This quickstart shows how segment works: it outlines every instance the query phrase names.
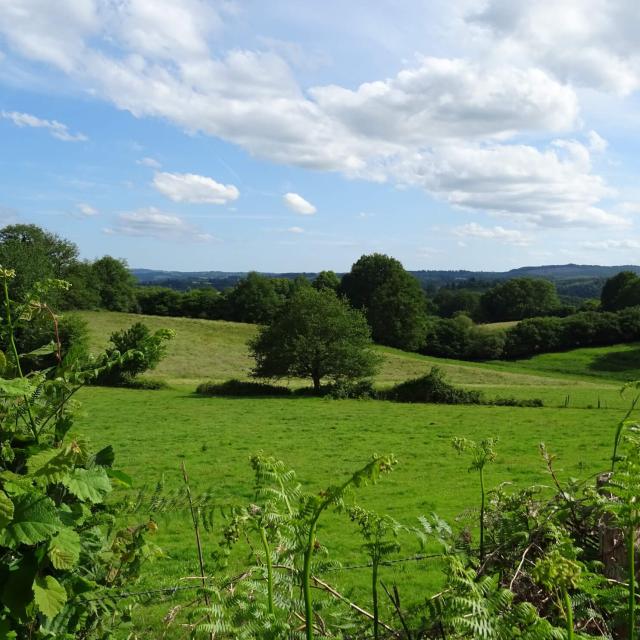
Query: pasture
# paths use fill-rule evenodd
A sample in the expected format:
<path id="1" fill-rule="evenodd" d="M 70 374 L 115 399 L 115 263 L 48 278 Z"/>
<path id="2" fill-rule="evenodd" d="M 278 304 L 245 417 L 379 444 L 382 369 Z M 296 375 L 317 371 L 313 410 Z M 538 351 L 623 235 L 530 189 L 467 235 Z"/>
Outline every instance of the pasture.
<path id="1" fill-rule="evenodd" d="M 152 328 L 169 327 L 177 330 L 167 358 L 152 375 L 166 380 L 173 388 L 160 391 L 88 388 L 79 393 L 86 414 L 75 427 L 97 444 L 110 443 L 116 449 L 117 465 L 133 477 L 136 485 L 153 487 L 161 478 L 167 487 L 181 486 L 180 464 L 185 462 L 194 492 L 210 491 L 222 502 L 249 503 L 252 499 L 252 478 L 248 457 L 257 450 L 277 457 L 296 470 L 303 487 L 314 492 L 341 480 L 375 454 L 394 453 L 399 461 L 398 468 L 378 485 L 358 491 L 357 503 L 415 526 L 417 515 L 435 512 L 460 528 L 474 525 L 478 489 L 476 475 L 467 472 L 468 462 L 453 451 L 450 443 L 453 435 L 478 439 L 498 437 L 498 460 L 486 471 L 490 487 L 505 481 L 520 486 L 550 481 L 537 449 L 542 440 L 557 457 L 557 470 L 561 478 L 591 476 L 607 467 L 615 428 L 631 398 L 619 396 L 620 380 L 636 373 L 591 369 L 590 364 L 605 355 L 598 349 L 535 357 L 526 362 L 485 364 L 440 360 L 380 347 L 386 361 L 375 383 L 384 386 L 421 374 L 437 363 L 453 383 L 482 390 L 491 397 L 543 398 L 544 408 L 473 406 L 409 405 L 378 401 L 332 400 L 313 398 L 201 398 L 192 393 L 198 382 L 248 376 L 251 365 L 244 343 L 256 330 L 252 325 L 103 313 L 82 313 L 90 321 L 94 348 L 104 347 L 109 333 L 140 319 Z M 197 557 L 187 514 L 160 519 L 156 542 L 166 554 L 146 567 L 141 588 L 170 587 L 197 573 Z M 334 558 L 349 566 L 364 561 L 354 529 L 345 516 L 332 515 L 321 524 L 320 537 Z M 407 562 L 383 569 L 382 580 L 399 583 L 406 599 L 418 601 L 437 587 L 427 562 Z M 176 599 L 154 604 L 140 609 L 136 621 L 139 637 L 160 637 L 161 619 Z M 366 572 L 345 569 L 324 577 L 338 588 L 366 602 Z M 215 550 L 220 533 L 204 533 L 205 552 Z M 410 556 L 418 550 L 415 541 L 407 538 L 401 555 Z M 634 346 L 607 350 L 611 353 L 633 353 Z"/>

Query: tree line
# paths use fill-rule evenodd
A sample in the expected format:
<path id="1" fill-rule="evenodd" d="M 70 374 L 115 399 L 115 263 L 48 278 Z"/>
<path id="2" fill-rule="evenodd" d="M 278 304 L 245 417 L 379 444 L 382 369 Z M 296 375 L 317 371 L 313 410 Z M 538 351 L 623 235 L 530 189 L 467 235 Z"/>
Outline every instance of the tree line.
<path id="1" fill-rule="evenodd" d="M 0 264 L 16 269 L 17 277 L 12 283 L 12 295 L 23 296 L 36 281 L 45 278 L 59 278 L 71 283 L 71 289 L 51 304 L 63 309 L 102 309 L 165 316 L 177 316 L 268 325 L 300 290 L 330 291 L 356 309 L 362 310 L 374 342 L 406 350 L 444 357 L 476 360 L 520 357 L 581 346 L 612 344 L 640 339 L 636 308 L 640 303 L 640 276 L 624 271 L 605 281 L 600 300 L 587 301 L 578 309 L 563 304 L 553 283 L 541 278 L 516 278 L 498 283 L 483 291 L 476 288 L 442 287 L 431 297 L 397 259 L 381 254 L 363 255 L 342 278 L 331 271 L 323 271 L 312 281 L 303 275 L 294 279 L 267 277 L 253 271 L 223 292 L 207 286 L 181 291 L 159 286 L 139 286 L 124 261 L 108 256 L 92 261 L 80 260 L 78 247 L 73 243 L 34 225 L 10 225 L 0 230 Z M 486 329 L 482 323 L 520 321 L 506 330 Z"/>

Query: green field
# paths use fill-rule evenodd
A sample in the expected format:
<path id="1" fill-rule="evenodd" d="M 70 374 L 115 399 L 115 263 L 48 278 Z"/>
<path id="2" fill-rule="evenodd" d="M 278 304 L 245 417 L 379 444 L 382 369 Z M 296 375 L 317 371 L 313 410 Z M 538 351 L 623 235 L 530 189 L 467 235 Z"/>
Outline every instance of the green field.
<path id="1" fill-rule="evenodd" d="M 256 331 L 251 325 L 181 319 L 144 317 L 150 327 L 171 327 L 177 331 L 168 357 L 152 375 L 167 380 L 173 388 L 161 391 L 88 388 L 80 393 L 86 414 L 75 427 L 98 444 L 113 443 L 119 466 L 135 478 L 137 486 L 152 486 L 163 477 L 168 487 L 180 486 L 180 464 L 185 461 L 195 491 L 210 491 L 222 501 L 251 502 L 250 454 L 260 450 L 282 459 L 296 470 L 304 487 L 314 491 L 339 480 L 368 460 L 372 453 L 394 453 L 399 461 L 397 470 L 377 486 L 363 489 L 357 499 L 366 507 L 390 514 L 410 525 L 418 515 L 435 511 L 460 527 L 467 521 L 456 517 L 477 502 L 476 476 L 467 472 L 467 462 L 453 453 L 450 443 L 452 436 L 499 437 L 499 459 L 488 471 L 488 483 L 511 482 L 518 485 L 549 482 L 537 449 L 542 440 L 558 457 L 557 466 L 560 477 L 586 477 L 606 467 L 615 427 L 630 399 L 619 395 L 620 379 L 632 374 L 593 368 L 608 353 L 598 349 L 543 356 L 517 363 L 475 364 L 440 360 L 380 347 L 386 361 L 376 383 L 386 385 L 421 373 L 438 363 L 453 383 L 484 390 L 489 396 L 542 397 L 545 408 L 469 406 L 406 405 L 377 401 L 341 401 L 312 398 L 201 398 L 192 393 L 197 382 L 247 376 L 251 365 L 244 342 Z M 162 518 L 156 541 L 167 555 L 146 567 L 142 587 L 154 588 L 171 585 L 196 572 L 197 561 L 192 536 L 185 517 Z M 364 561 L 349 521 L 331 515 L 320 529 L 321 541 L 346 565 Z M 384 569 L 383 581 L 397 581 L 408 599 L 418 600 L 437 585 L 428 564 L 411 563 Z M 142 318 L 123 314 L 84 313 L 91 324 L 93 347 L 103 347 L 110 332 Z M 144 608 L 138 615 L 139 637 L 160 637 L 161 618 L 175 602 L 171 601 Z M 334 573 L 326 578 L 343 590 L 353 590 L 354 597 L 365 598 L 366 572 L 351 571 Z M 632 355 L 638 347 L 628 346 L 607 350 L 639 369 Z M 204 545 L 211 552 L 219 534 L 205 534 Z M 412 554 L 417 546 L 410 542 L 403 552 Z"/>

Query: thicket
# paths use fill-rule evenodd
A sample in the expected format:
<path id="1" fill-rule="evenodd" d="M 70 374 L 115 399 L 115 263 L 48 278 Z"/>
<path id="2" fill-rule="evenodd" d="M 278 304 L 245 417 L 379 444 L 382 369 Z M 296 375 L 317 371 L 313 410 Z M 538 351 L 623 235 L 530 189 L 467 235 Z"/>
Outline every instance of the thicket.
<path id="1" fill-rule="evenodd" d="M 73 431 L 74 415 L 79 407 L 72 396 L 100 372 L 125 362 L 129 353 L 105 359 L 99 362 L 63 355 L 59 333 L 59 320 L 47 303 L 53 292 L 63 296 L 67 286 L 62 280 L 49 280 L 24 289 L 21 301 L 10 298 L 10 286 L 15 276 L 14 270 L 0 269 L 0 334 L 6 350 L 0 353 L 0 637 L 9 639 L 82 638 L 109 638 L 115 629 L 130 622 L 134 601 L 123 594 L 136 580 L 144 560 L 155 553 L 146 536 L 156 529 L 153 521 L 122 523 L 118 505 L 107 501 L 114 484 L 130 486 L 132 480 L 113 467 L 115 456 L 111 445 L 95 451 L 84 437 Z M 42 343 L 30 354 L 21 353 L 17 335 L 41 335 Z M 27 371 L 22 366 L 33 354 L 54 356 L 52 365 Z M 32 323 L 38 325 L 37 332 L 27 329 Z M 49 336 L 42 331 L 47 325 Z"/>

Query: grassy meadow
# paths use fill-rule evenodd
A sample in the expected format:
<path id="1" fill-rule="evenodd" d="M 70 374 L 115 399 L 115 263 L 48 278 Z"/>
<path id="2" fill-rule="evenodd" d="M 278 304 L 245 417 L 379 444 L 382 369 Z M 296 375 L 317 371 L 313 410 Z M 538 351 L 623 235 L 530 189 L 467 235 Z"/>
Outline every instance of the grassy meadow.
<path id="1" fill-rule="evenodd" d="M 549 481 L 537 448 L 542 440 L 556 456 L 559 477 L 588 477 L 607 467 L 615 427 L 630 399 L 619 394 L 621 382 L 640 375 L 637 345 L 545 355 L 526 361 L 476 364 L 431 358 L 380 347 L 385 363 L 375 383 L 383 387 L 426 372 L 436 363 L 453 383 L 481 390 L 491 397 L 543 398 L 544 408 L 473 406 L 411 405 L 387 402 L 306 398 L 202 398 L 192 393 L 198 381 L 248 377 L 251 365 L 245 341 L 256 332 L 254 326 L 201 320 L 148 317 L 99 312 L 82 314 L 90 322 L 94 349 L 105 347 L 109 333 L 141 319 L 152 328 L 169 327 L 177 330 L 167 358 L 152 375 L 166 380 L 172 388 L 160 391 L 88 388 L 79 393 L 85 413 L 75 427 L 97 444 L 111 443 L 116 451 L 118 465 L 135 479 L 136 486 L 151 486 L 163 478 L 168 488 L 181 486 L 180 464 L 185 461 L 194 492 L 210 491 L 223 502 L 249 503 L 252 499 L 249 455 L 260 450 L 281 459 L 295 469 L 304 488 L 315 492 L 342 479 L 369 459 L 372 453 L 394 453 L 399 461 L 398 468 L 378 485 L 358 491 L 358 503 L 412 525 L 420 514 L 438 513 L 456 526 L 473 525 L 478 494 L 477 477 L 467 472 L 468 462 L 453 451 L 450 442 L 453 435 L 477 439 L 498 437 L 498 460 L 486 471 L 490 486 L 506 481 L 521 486 Z M 162 518 L 156 540 L 166 555 L 145 567 L 142 588 L 169 587 L 197 572 L 197 558 L 191 530 L 186 516 Z M 345 517 L 330 515 L 320 526 L 320 540 L 345 566 L 364 562 L 355 530 Z M 438 584 L 428 562 L 412 562 L 383 569 L 382 580 L 399 584 L 406 600 L 418 601 Z M 141 608 L 136 617 L 138 637 L 161 637 L 162 616 L 175 604 L 175 599 Z M 366 604 L 367 571 L 351 570 L 324 576 L 329 582 Z M 220 533 L 204 533 L 205 552 L 214 550 Z M 402 555 L 416 553 L 417 544 L 407 539 Z M 176 630 L 166 637 L 180 637 Z"/>

